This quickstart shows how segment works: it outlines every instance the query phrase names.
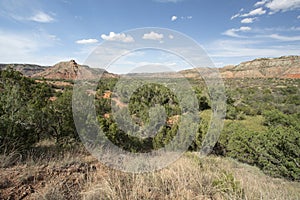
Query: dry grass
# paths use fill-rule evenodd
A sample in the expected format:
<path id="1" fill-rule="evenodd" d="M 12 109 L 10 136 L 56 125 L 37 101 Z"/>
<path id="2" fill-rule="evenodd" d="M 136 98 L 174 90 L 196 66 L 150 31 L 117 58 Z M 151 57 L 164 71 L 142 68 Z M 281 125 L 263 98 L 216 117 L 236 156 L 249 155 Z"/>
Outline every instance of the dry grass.
<path id="1" fill-rule="evenodd" d="M 235 161 L 231 159 L 211 156 L 201 159 L 194 153 L 187 153 L 181 158 L 168 167 L 156 172 L 137 174 L 125 173 L 111 169 L 103 165 L 93 158 L 82 151 L 77 150 L 62 152 L 56 150 L 50 153 L 49 149 L 42 153 L 35 155 L 38 152 L 31 152 L 25 161 L 5 166 L 1 165 L 0 178 L 0 199 L 21 199 L 83 199 L 87 200 L 106 199 L 118 199 L 122 200 L 141 199 L 247 199 L 274 199 L 295 200 L 300 199 L 300 183 L 287 181 L 282 179 L 276 179 L 266 176 L 258 169 Z M 52 143 L 46 143 L 48 146 Z"/>
<path id="2" fill-rule="evenodd" d="M 216 169 L 212 171 L 209 166 L 203 165 L 193 154 L 182 158 L 168 168 L 155 172 L 139 174 L 129 174 L 113 170 L 99 171 L 93 175 L 92 179 L 86 183 L 85 190 L 83 193 L 83 199 L 89 200 L 98 199 L 122 199 L 126 200 L 133 199 L 241 199 L 243 196 L 243 191 L 235 180 L 230 178 L 232 175 L 221 169 Z"/>
<path id="3" fill-rule="evenodd" d="M 238 162 L 232 159 L 228 158 L 213 157 L 209 158 L 209 157 L 205 159 L 205 161 L 212 162 L 216 163 L 218 167 L 225 169 L 234 174 L 234 176 L 238 182 L 239 182 L 245 193 L 245 199 L 275 199 L 296 200 L 300 199 L 300 182 L 292 182 L 282 179 L 273 178 L 266 175 L 261 172 L 258 168 L 244 164 Z"/>
<path id="4" fill-rule="evenodd" d="M 300 199 L 300 183 L 294 183 L 279 179 L 275 179 L 268 177 L 260 172 L 257 168 L 242 164 L 229 159 L 216 157 L 208 157 L 201 160 L 194 154 L 189 153 L 167 168 L 156 172 L 141 174 L 129 174 L 107 169 L 99 170 L 90 177 L 89 181 L 86 182 L 85 187 L 82 193 L 84 199 L 88 200 L 101 199 L 122 199 L 126 200 L 133 199 L 285 199 Z"/>

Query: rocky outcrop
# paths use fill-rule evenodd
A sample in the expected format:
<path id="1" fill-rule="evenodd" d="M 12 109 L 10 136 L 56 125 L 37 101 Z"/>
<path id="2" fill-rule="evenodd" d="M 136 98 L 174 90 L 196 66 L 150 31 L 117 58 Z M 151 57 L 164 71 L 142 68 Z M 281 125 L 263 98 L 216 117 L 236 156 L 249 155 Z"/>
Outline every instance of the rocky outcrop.
<path id="1" fill-rule="evenodd" d="M 220 74 L 224 78 L 300 78 L 300 56 L 283 56 L 278 58 L 261 58 L 246 62 L 243 62 L 238 65 L 234 66 L 235 65 L 229 65 L 219 69 Z M 214 70 L 209 70 L 212 68 L 194 68 L 196 69 L 191 69 L 179 71 L 180 74 L 187 78 L 200 78 L 204 74 L 209 77 L 212 77 Z"/>
<path id="2" fill-rule="evenodd" d="M 78 78 L 81 79 L 99 79 L 99 77 L 118 77 L 117 75 L 110 73 L 103 69 L 97 68 L 90 68 L 89 66 L 77 64 L 75 60 L 71 60 L 64 62 L 60 62 L 51 67 L 47 66 L 43 66 L 30 64 L 0 64 L 0 70 L 4 70 L 10 67 L 18 71 L 19 71 L 26 76 L 36 78 L 54 79 L 69 80 L 74 80 Z"/>
<path id="3" fill-rule="evenodd" d="M 221 68 L 220 71 L 223 78 L 300 78 L 300 56 L 285 56 L 277 58 L 263 58 L 257 59 L 239 64 L 239 65 Z"/>
<path id="4" fill-rule="evenodd" d="M 116 77 L 116 75 L 110 73 L 103 69 L 97 68 L 91 68 L 85 65 L 81 65 L 77 64 L 75 60 L 69 60 L 71 61 L 64 62 L 60 62 L 53 66 L 48 68 L 44 71 L 33 75 L 33 77 L 39 78 L 52 79 L 62 79 L 66 80 L 85 79 L 98 79 L 101 77 Z"/>

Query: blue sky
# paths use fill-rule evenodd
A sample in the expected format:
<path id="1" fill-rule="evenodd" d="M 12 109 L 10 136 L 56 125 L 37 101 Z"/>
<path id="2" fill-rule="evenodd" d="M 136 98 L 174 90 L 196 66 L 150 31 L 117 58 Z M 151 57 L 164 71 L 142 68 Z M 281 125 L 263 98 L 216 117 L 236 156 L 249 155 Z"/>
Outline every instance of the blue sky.
<path id="1" fill-rule="evenodd" d="M 96 46 L 107 40 L 128 40 L 128 35 L 120 34 L 124 31 L 144 27 L 159 27 L 171 29 L 184 33 L 199 43 L 204 49 L 217 67 L 238 63 L 260 57 L 274 57 L 286 55 L 300 55 L 300 0 L 142 0 L 48 0 L 0 0 L 0 63 L 33 63 L 47 65 L 52 65 L 62 60 L 74 59 L 82 64 Z"/>

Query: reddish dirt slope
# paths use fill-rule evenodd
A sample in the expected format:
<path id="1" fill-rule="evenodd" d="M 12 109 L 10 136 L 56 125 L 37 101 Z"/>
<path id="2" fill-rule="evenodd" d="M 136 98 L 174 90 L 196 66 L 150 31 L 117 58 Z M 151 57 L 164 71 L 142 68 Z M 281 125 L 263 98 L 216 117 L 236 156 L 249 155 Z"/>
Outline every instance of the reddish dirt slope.
<path id="1" fill-rule="evenodd" d="M 116 75 L 109 73 L 105 70 L 98 68 L 91 68 L 87 66 L 77 64 L 75 60 L 71 60 L 67 62 L 62 62 L 58 63 L 52 67 L 47 68 L 45 71 L 35 74 L 31 77 L 35 77 L 49 79 L 62 79 L 66 80 L 85 79 L 98 79 L 101 77 L 116 77 Z"/>

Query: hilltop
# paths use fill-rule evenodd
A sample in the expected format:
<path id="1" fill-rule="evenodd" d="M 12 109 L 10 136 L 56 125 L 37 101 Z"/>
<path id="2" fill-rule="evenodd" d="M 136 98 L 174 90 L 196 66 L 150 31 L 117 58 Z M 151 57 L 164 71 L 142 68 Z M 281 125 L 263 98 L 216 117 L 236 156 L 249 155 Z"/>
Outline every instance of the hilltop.
<path id="1" fill-rule="evenodd" d="M 84 78 L 91 79 L 95 79 L 99 78 L 99 75 L 103 75 L 103 77 L 112 77 L 116 76 L 112 74 L 103 69 L 97 68 L 92 68 L 88 67 L 90 66 L 77 64 L 75 60 L 72 60 L 64 62 L 60 62 L 56 64 L 52 67 L 50 67 L 43 71 L 35 74 L 31 77 L 50 79 L 57 79 L 74 80 L 78 78 L 82 78 L 84 75 Z"/>
<path id="2" fill-rule="evenodd" d="M 11 67 L 18 71 L 19 71 L 26 76 L 34 78 L 56 79 L 69 80 L 75 80 L 76 78 L 80 78 L 79 79 L 83 77 L 89 79 L 98 79 L 100 75 L 103 77 L 110 78 L 117 77 L 117 75 L 110 73 L 103 69 L 99 68 L 92 68 L 86 65 L 82 65 L 78 64 L 75 60 L 71 60 L 69 61 L 63 61 L 58 63 L 53 66 L 44 66 L 28 64 L 0 64 L 0 70 L 5 69 L 8 67 Z"/>

